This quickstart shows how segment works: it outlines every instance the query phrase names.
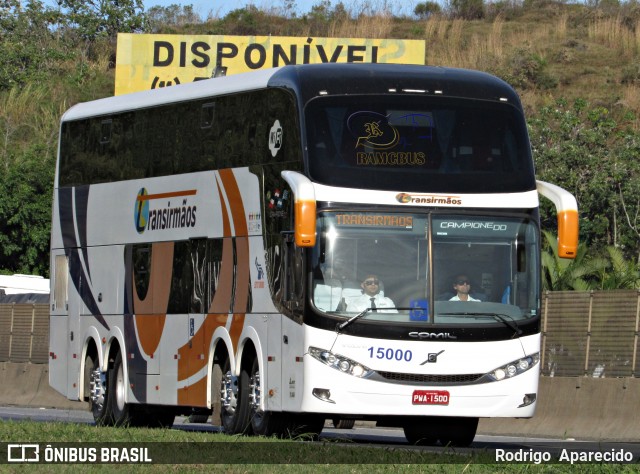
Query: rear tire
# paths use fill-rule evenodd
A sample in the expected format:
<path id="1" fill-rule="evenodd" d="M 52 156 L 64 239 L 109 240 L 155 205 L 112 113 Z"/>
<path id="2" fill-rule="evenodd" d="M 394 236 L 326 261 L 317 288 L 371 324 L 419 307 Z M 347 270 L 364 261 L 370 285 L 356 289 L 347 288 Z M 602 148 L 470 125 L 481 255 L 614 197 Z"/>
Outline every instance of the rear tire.
<path id="1" fill-rule="evenodd" d="M 250 412 L 249 401 L 249 375 L 244 367 L 242 370 L 239 377 L 233 377 L 231 372 L 229 359 L 226 359 L 222 367 L 222 373 L 220 391 L 222 397 L 221 420 L 225 433 L 230 434 L 251 434 Z"/>
<path id="2" fill-rule="evenodd" d="M 97 355 L 87 355 L 85 359 L 84 374 L 84 394 L 88 397 L 89 409 L 92 413 L 96 425 L 101 426 L 108 426 L 113 425 L 113 420 L 110 408 L 110 392 L 108 389 L 108 374 L 101 371 Z"/>
<path id="3" fill-rule="evenodd" d="M 127 382 L 125 378 L 124 366 L 122 358 L 121 352 L 118 352 L 115 359 L 112 367 L 108 373 L 108 387 L 110 406 L 114 426 L 123 426 L 138 423 L 133 423 L 132 411 L 130 405 L 125 402 L 127 391 Z"/>

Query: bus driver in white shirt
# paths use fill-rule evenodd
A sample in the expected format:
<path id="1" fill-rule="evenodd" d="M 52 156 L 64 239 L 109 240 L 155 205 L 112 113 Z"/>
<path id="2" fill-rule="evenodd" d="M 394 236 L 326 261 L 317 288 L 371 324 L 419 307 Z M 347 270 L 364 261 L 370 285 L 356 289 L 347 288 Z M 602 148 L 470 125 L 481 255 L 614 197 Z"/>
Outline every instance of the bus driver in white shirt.
<path id="1" fill-rule="evenodd" d="M 372 312 L 376 312 L 380 309 L 385 308 L 394 308 L 392 309 L 384 309 L 384 312 L 397 312 L 394 302 L 391 299 L 380 294 L 380 282 L 376 274 L 368 274 L 363 280 L 360 286 L 361 286 L 363 292 L 360 296 L 349 301 L 347 307 L 347 311 L 352 312 L 360 312 L 370 308 Z"/>

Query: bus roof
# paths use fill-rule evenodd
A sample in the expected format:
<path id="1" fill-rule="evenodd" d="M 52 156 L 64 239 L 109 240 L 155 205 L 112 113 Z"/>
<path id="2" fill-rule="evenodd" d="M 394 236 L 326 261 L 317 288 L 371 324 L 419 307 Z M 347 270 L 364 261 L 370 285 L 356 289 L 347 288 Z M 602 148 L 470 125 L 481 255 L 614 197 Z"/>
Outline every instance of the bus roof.
<path id="1" fill-rule="evenodd" d="M 71 121 L 195 99 L 273 87 L 287 87 L 297 91 L 303 103 L 318 95 L 331 95 L 409 93 L 507 102 L 521 109 L 520 101 L 513 88 L 499 78 L 480 71 L 430 66 L 362 63 L 326 63 L 307 65 L 292 65 L 206 80 L 175 86 L 106 98 L 73 106 L 62 117 L 62 121 Z"/>

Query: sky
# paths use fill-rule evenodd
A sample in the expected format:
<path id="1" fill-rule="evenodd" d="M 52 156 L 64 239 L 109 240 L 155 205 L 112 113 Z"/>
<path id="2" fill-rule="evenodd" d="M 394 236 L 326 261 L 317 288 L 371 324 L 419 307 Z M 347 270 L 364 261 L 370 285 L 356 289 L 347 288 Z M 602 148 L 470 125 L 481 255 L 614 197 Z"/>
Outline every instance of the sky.
<path id="1" fill-rule="evenodd" d="M 201 18 L 206 19 L 210 12 L 215 17 L 223 17 L 231 11 L 236 9 L 243 8 L 248 5 L 254 5 L 261 9 L 268 10 L 272 8 L 284 10 L 287 0 L 186 0 L 182 1 L 178 0 L 143 0 L 145 11 L 154 6 L 161 6 L 166 7 L 174 4 L 183 5 L 192 5 L 194 10 Z M 358 11 L 362 5 L 371 5 L 374 10 L 382 10 L 382 5 L 387 4 L 395 15 L 406 14 L 411 14 L 415 6 L 420 0 L 375 0 L 371 1 L 361 0 L 330 0 L 331 9 L 341 1 L 348 10 L 354 10 Z M 312 7 L 316 5 L 321 4 L 324 0 L 292 0 L 296 8 L 296 14 L 301 15 L 310 12 Z"/>
<path id="2" fill-rule="evenodd" d="M 237 9 L 242 8 L 248 5 L 254 5 L 261 9 L 267 9 L 272 8 L 283 9 L 285 4 L 285 0 L 274 0 L 270 2 L 266 0 L 186 0 L 182 1 L 178 0 L 143 0 L 145 11 L 154 6 L 161 6 L 166 7 L 173 4 L 184 5 L 193 5 L 194 11 L 205 19 L 211 11 L 217 17 L 223 17 L 231 11 Z M 322 0 L 294 0 L 298 14 L 308 13 L 314 5 L 318 4 Z M 338 3 L 334 0 L 331 4 Z"/>

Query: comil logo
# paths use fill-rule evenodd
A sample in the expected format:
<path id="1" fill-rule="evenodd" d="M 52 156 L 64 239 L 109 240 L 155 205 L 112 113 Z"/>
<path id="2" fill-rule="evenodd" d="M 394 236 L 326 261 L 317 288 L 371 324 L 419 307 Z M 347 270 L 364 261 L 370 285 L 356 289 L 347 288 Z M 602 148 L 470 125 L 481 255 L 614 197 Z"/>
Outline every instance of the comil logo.
<path id="1" fill-rule="evenodd" d="M 194 227 L 196 223 L 196 216 L 197 206 L 189 203 L 189 197 L 197 195 L 197 190 L 188 190 L 164 193 L 153 194 L 149 194 L 146 188 L 141 188 L 136 197 L 134 208 L 134 224 L 137 232 L 141 234 L 147 231 Z"/>

